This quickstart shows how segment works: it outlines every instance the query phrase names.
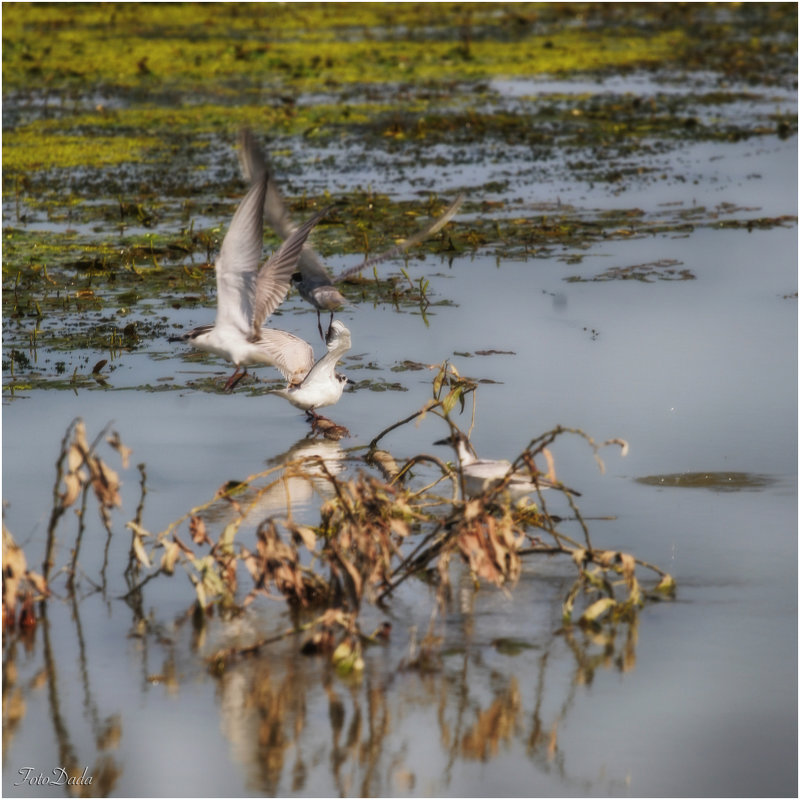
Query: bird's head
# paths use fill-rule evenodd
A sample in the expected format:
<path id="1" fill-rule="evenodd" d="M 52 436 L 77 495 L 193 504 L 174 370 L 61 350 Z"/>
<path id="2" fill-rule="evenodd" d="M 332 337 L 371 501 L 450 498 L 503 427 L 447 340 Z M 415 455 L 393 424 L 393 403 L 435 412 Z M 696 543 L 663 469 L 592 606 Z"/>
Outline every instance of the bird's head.
<path id="1" fill-rule="evenodd" d="M 438 441 L 434 442 L 434 446 L 445 445 L 451 445 L 459 454 L 465 452 L 477 457 L 477 456 L 467 436 L 459 430 L 455 430 L 450 436 Z"/>

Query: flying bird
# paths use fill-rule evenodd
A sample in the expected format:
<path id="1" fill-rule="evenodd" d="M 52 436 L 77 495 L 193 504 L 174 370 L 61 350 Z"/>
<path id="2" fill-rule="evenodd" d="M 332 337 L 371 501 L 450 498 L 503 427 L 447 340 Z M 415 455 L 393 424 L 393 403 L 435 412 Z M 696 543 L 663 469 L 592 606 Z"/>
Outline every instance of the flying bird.
<path id="1" fill-rule="evenodd" d="M 400 254 L 423 241 L 444 227 L 457 212 L 465 198 L 462 192 L 440 217 L 423 230 L 383 253 L 364 260 L 359 264 L 339 272 L 335 277 L 331 275 L 318 254 L 308 244 L 303 247 L 299 260 L 298 269 L 291 277 L 292 283 L 302 297 L 316 309 L 320 335 L 324 340 L 320 317 L 323 311 L 330 311 L 329 332 L 336 310 L 346 303 L 346 299 L 335 285 L 362 271 L 373 267 Z M 281 238 L 286 239 L 293 233 L 294 227 L 275 182 L 270 179 L 266 197 L 264 211 L 267 222 Z M 243 130 L 240 135 L 240 162 L 245 178 L 252 181 L 269 172 L 269 167 L 261 151 L 248 130 Z"/>
<path id="2" fill-rule="evenodd" d="M 232 362 L 237 367 L 224 386 L 230 392 L 247 372 L 247 367 L 260 364 L 274 365 L 290 383 L 299 383 L 314 365 L 313 349 L 306 341 L 286 331 L 264 327 L 264 323 L 285 298 L 305 242 L 312 229 L 330 209 L 319 212 L 291 233 L 276 252 L 258 269 L 263 247 L 263 211 L 269 180 L 266 170 L 255 179 L 238 207 L 223 241 L 215 266 L 217 286 L 217 314 L 214 324 L 199 326 L 169 340 L 184 341 L 199 350 L 215 354 Z"/>

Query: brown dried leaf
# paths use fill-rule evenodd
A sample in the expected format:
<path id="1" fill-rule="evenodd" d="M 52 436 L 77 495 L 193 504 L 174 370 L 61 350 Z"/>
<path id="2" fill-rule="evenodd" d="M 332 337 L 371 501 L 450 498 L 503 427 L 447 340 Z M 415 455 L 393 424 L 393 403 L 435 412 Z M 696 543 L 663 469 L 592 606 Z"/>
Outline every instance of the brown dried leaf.
<path id="1" fill-rule="evenodd" d="M 607 613 L 616 606 L 616 601 L 609 597 L 605 597 L 598 600 L 591 604 L 583 613 L 580 618 L 580 622 L 592 623 L 597 621 L 601 617 Z"/>
<path id="2" fill-rule="evenodd" d="M 579 568 L 583 568 L 587 554 L 586 549 L 582 548 L 576 548 L 571 551 L 571 555 L 572 559 Z"/>
<path id="3" fill-rule="evenodd" d="M 341 555 L 341 553 L 337 553 L 339 562 L 345 569 L 348 573 L 353 583 L 353 588 L 356 595 L 359 599 L 362 595 L 363 585 L 363 580 L 359 572 L 349 559 Z"/>
<path id="4" fill-rule="evenodd" d="M 604 568 L 610 568 L 617 560 L 617 552 L 608 550 L 602 551 L 593 549 L 592 554 L 593 561 Z"/>
<path id="5" fill-rule="evenodd" d="M 544 476 L 555 482 L 557 480 L 556 475 L 554 463 L 554 459 L 551 452 L 548 448 L 543 448 L 542 453 L 547 463 L 548 469 Z"/>
<path id="6" fill-rule="evenodd" d="M 433 393 L 435 397 L 438 397 L 444 380 L 446 376 L 446 365 L 447 364 L 443 363 L 440 368 L 438 373 L 433 382 Z"/>
<path id="7" fill-rule="evenodd" d="M 84 464 L 84 459 L 85 451 L 73 442 L 68 449 L 67 456 L 67 465 L 69 473 L 74 473 Z"/>
<path id="8" fill-rule="evenodd" d="M 86 437 L 86 430 L 83 420 L 78 420 L 75 426 L 73 436 L 73 443 L 83 453 L 84 457 L 88 456 L 90 449 Z"/>
<path id="9" fill-rule="evenodd" d="M 161 569 L 172 576 L 175 564 L 181 552 L 181 548 L 176 541 L 165 543 L 164 552 L 161 562 Z"/>
<path id="10" fill-rule="evenodd" d="M 387 480 L 391 480 L 396 476 L 399 471 L 397 463 L 390 453 L 384 450 L 376 450 L 369 454 L 369 461 L 378 466 Z"/>
<path id="11" fill-rule="evenodd" d="M 150 568 L 151 563 L 144 546 L 141 536 L 137 533 L 135 533 L 133 539 L 132 545 L 135 556 L 140 563 L 147 568 Z"/>
<path id="12" fill-rule="evenodd" d="M 212 544 L 203 519 L 194 515 L 190 520 L 189 529 L 193 542 L 198 545 L 205 544 Z"/>
<path id="13" fill-rule="evenodd" d="M 622 573 L 630 587 L 631 581 L 636 579 L 634 577 L 636 564 L 634 556 L 630 554 L 620 552 L 618 555 L 618 559 L 621 566 Z"/>
<path id="14" fill-rule="evenodd" d="M 71 506 L 79 496 L 85 479 L 81 473 L 77 472 L 69 472 L 64 476 L 63 481 L 65 485 L 65 491 L 60 495 L 60 499 L 62 507 L 67 508 Z"/>
<path id="15" fill-rule="evenodd" d="M 231 557 L 224 562 L 220 562 L 221 577 L 227 589 L 230 594 L 235 594 L 237 586 L 237 577 L 236 573 L 237 569 L 237 560 L 235 557 Z"/>
<path id="16" fill-rule="evenodd" d="M 314 551 L 317 543 L 317 538 L 315 532 L 310 527 L 299 525 L 292 523 L 287 523 L 287 526 L 292 533 L 294 535 L 301 539 L 306 548 L 312 552 Z"/>
<path id="17" fill-rule="evenodd" d="M 477 498 L 471 499 L 465 504 L 464 508 L 463 517 L 465 522 L 470 522 L 477 517 L 478 517 L 483 509 L 483 504 L 480 499 Z"/>
<path id="18" fill-rule="evenodd" d="M 409 526 L 404 520 L 393 518 L 389 520 L 389 525 L 392 532 L 396 535 L 404 538 L 408 536 L 410 532 Z"/>
<path id="19" fill-rule="evenodd" d="M 17 545 L 8 529 L 3 524 L 3 537 L 2 556 L 3 560 L 2 599 L 4 618 L 7 613 L 13 617 L 22 578 L 26 570 L 26 561 L 23 550 Z"/>
<path id="20" fill-rule="evenodd" d="M 108 444 L 118 452 L 120 456 L 123 469 L 127 469 L 129 465 L 129 459 L 132 449 L 124 445 L 122 442 L 118 432 L 114 431 L 106 440 Z"/>
<path id="21" fill-rule="evenodd" d="M 117 473 L 109 467 L 97 456 L 91 456 L 88 461 L 92 480 L 92 485 L 99 503 L 106 508 L 111 508 L 122 505 L 119 489 L 121 485 Z"/>
<path id="22" fill-rule="evenodd" d="M 458 544 L 461 551 L 467 559 L 471 571 L 478 576 L 498 586 L 502 584 L 503 577 L 490 555 L 481 526 L 474 526 L 473 528 L 463 531 L 458 538 Z"/>

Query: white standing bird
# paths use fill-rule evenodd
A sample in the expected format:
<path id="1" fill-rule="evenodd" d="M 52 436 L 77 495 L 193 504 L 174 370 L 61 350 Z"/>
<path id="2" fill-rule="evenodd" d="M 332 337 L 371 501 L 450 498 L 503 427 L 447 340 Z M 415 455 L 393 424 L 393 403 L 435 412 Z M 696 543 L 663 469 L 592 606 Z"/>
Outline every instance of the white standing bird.
<path id="1" fill-rule="evenodd" d="M 495 487 L 503 481 L 512 469 L 512 464 L 507 460 L 495 460 L 479 458 L 466 435 L 457 430 L 450 437 L 433 443 L 437 445 L 451 444 L 455 450 L 464 480 L 464 488 L 469 495 L 477 495 Z M 515 500 L 539 490 L 544 490 L 559 485 L 551 479 L 539 474 L 533 480 L 529 474 L 512 473 L 503 489 Z M 580 493 L 569 490 L 574 496 Z"/>
<path id="2" fill-rule="evenodd" d="M 263 364 L 275 366 L 290 383 L 301 381 L 314 364 L 313 348 L 302 339 L 286 331 L 263 327 L 267 319 L 285 298 L 304 244 L 313 227 L 329 209 L 319 212 L 293 232 L 259 270 L 263 246 L 263 208 L 268 185 L 268 176 L 264 171 L 254 182 L 237 209 L 222 244 L 215 266 L 217 285 L 217 314 L 214 324 L 197 327 L 169 340 L 187 342 L 194 348 L 220 356 L 234 363 L 236 370 L 226 383 L 225 390 L 231 390 L 246 373 L 248 366 Z"/>
<path id="3" fill-rule="evenodd" d="M 337 363 L 351 347 L 351 333 L 340 320 L 336 320 L 331 325 L 326 337 L 327 353 L 316 362 L 299 384 L 289 384 L 286 388 L 275 390 L 273 393 L 285 398 L 294 406 L 306 411 L 310 419 L 320 418 L 315 409 L 336 404 L 340 399 L 348 379 L 335 371 Z"/>
<path id="4" fill-rule="evenodd" d="M 298 270 L 291 277 L 293 284 L 301 296 L 316 309 L 320 334 L 324 340 L 320 318 L 321 311 L 330 311 L 329 332 L 333 319 L 334 311 L 346 303 L 346 299 L 336 287 L 338 283 L 362 271 L 397 256 L 431 236 L 447 224 L 457 212 L 465 198 L 462 192 L 441 216 L 422 231 L 385 252 L 365 260 L 359 264 L 344 270 L 332 277 L 319 255 L 308 245 L 304 246 L 299 259 Z M 288 239 L 295 229 L 275 182 L 270 180 L 266 196 L 264 211 L 267 222 L 281 238 Z M 240 136 L 240 163 L 246 179 L 253 181 L 263 174 L 269 174 L 269 166 L 249 131 L 243 130 Z"/>

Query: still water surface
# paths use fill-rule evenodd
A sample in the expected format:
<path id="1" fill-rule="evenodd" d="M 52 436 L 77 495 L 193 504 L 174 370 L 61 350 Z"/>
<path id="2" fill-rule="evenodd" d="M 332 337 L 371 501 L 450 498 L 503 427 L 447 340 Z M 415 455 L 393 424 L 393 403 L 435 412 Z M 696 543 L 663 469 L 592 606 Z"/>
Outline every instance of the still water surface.
<path id="1" fill-rule="evenodd" d="M 184 576 L 153 583 L 145 611 L 163 631 L 159 639 L 134 636 L 132 611 L 112 590 L 105 597 L 88 589 L 77 604 L 55 596 L 29 647 L 19 642 L 6 662 L 16 675 L 9 690 L 22 709 L 4 729 L 3 789 L 6 796 L 58 796 L 66 790 L 21 783 L 20 769 L 46 774 L 67 760 L 81 764 L 117 796 L 360 795 L 789 795 L 797 793 L 797 298 L 797 234 L 794 222 L 762 230 L 700 228 L 690 231 L 598 243 L 574 258 L 496 260 L 474 255 L 409 261 L 411 279 L 430 278 L 432 298 L 452 300 L 421 315 L 361 304 L 342 313 L 355 345 L 342 367 L 349 375 L 400 384 L 401 391 L 348 391 L 329 415 L 353 433 L 342 448 L 365 444 L 382 429 L 420 407 L 430 393 L 431 371 L 392 371 L 406 360 L 433 365 L 450 358 L 462 374 L 493 381 L 479 387 L 473 444 L 486 457 L 514 457 L 532 437 L 558 424 L 580 427 L 599 440 L 620 435 L 631 443 L 626 459 L 609 450 L 602 475 L 584 444 L 572 439 L 553 448 L 560 478 L 583 491 L 581 510 L 588 516 L 614 518 L 591 523 L 595 545 L 629 550 L 673 573 L 679 585 L 675 602 L 647 606 L 628 636 L 599 645 L 581 634 L 559 635 L 560 605 L 574 575 L 568 564 L 530 562 L 512 596 L 474 586 L 465 574 L 442 626 L 442 667 L 431 673 L 400 670 L 412 638 L 425 630 L 434 598 L 425 587 L 407 582 L 389 613 L 395 627 L 389 644 L 368 650 L 362 680 L 339 679 L 322 660 L 297 656 L 296 642 L 282 642 L 214 679 L 201 658 L 223 643 L 244 643 L 289 624 L 281 604 L 259 607 L 243 620 L 196 635 L 183 615 L 193 596 Z M 108 391 L 33 392 L 3 408 L 3 491 L 6 524 L 28 553 L 39 553 L 49 511 L 58 443 L 72 418 L 83 416 L 92 438 L 109 420 L 148 469 L 143 525 L 154 532 L 212 495 L 224 482 L 257 472 L 306 437 L 303 416 L 278 398 L 182 391 L 151 393 L 125 389 L 186 372 L 223 373 L 228 365 L 192 362 L 162 339 L 146 353 L 121 355 Z M 655 218 L 666 202 L 759 208 L 749 216 L 796 214 L 796 140 L 697 147 L 678 156 L 709 181 L 618 198 L 589 189 L 569 200 L 589 208 L 636 206 Z M 398 458 L 431 451 L 444 430 L 428 419 L 393 433 L 385 443 Z M 671 259 L 694 276 L 687 280 L 589 280 L 613 270 Z M 316 318 L 293 296 L 278 324 L 312 340 Z M 683 486 L 641 478 L 734 472 L 735 491 L 715 483 Z M 133 466 L 123 473 L 123 508 L 113 515 L 119 532 L 136 511 L 138 476 Z M 97 576 L 105 535 L 91 519 L 82 560 L 87 576 Z M 568 187 L 531 187 L 528 201 L 554 202 Z M 124 563 L 128 536 L 119 534 L 112 544 L 111 563 Z M 213 312 L 196 308 L 187 325 L 209 321 Z M 59 565 L 72 544 L 66 519 Z M 367 609 L 364 630 L 385 618 Z M 520 641 L 518 649 L 492 645 L 504 637 Z"/>

